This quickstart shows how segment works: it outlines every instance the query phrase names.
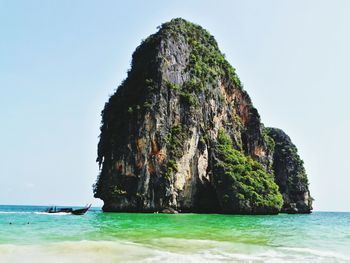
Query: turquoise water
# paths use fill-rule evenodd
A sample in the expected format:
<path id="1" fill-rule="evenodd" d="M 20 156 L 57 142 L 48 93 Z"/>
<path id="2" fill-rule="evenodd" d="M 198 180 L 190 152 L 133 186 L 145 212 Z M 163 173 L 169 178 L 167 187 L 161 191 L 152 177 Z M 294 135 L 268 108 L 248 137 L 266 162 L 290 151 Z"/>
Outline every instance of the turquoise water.
<path id="1" fill-rule="evenodd" d="M 252 216 L 201 214 L 178 214 L 174 215 L 156 214 L 103 213 L 96 207 L 83 216 L 77 216 L 66 214 L 47 214 L 42 212 L 47 207 L 29 206 L 0 206 L 0 262 L 106 262 L 133 261 L 152 262 L 156 261 L 181 262 L 215 261 L 244 262 L 350 262 L 350 213 L 339 213 L 315 212 L 309 215 L 292 215 L 282 214 L 274 216 Z"/>

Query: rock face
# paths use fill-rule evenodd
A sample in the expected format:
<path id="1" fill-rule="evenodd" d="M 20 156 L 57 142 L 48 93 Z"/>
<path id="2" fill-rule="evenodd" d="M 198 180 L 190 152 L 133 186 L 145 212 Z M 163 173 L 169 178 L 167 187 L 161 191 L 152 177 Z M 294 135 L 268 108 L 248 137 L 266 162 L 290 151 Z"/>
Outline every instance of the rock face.
<path id="1" fill-rule="evenodd" d="M 307 212 L 306 207 L 311 208 L 307 180 L 298 181 L 301 188 L 299 192 L 284 181 L 300 176 L 299 170 L 304 171 L 300 162 L 293 166 L 295 172 L 290 172 L 288 158 L 297 159 L 284 153 L 280 145 L 285 145 L 277 137 L 275 146 L 273 129 L 264 128 L 257 110 L 253 106 L 249 96 L 244 90 L 232 66 L 228 63 L 219 49 L 214 37 L 201 27 L 180 19 L 175 19 L 162 25 L 157 33 L 147 38 L 136 50 L 133 55 L 131 68 L 126 79 L 110 98 L 102 112 L 102 123 L 97 162 L 100 166 L 100 174 L 94 187 L 95 197 L 101 198 L 104 202 L 103 211 L 144 212 L 154 212 L 170 208 L 182 212 L 204 212 L 254 214 L 274 214 L 279 212 L 283 206 L 283 211 L 288 211 L 295 204 L 298 212 Z"/>
<path id="2" fill-rule="evenodd" d="M 275 148 L 273 156 L 273 169 L 275 173 L 275 180 L 279 187 L 280 192 L 282 193 L 284 202 L 282 209 L 283 212 L 294 213 L 309 213 L 312 209 L 312 199 L 308 187 L 308 179 L 303 164 L 303 162 L 298 155 L 296 146 L 292 143 L 290 138 L 282 130 L 274 128 L 268 128 L 268 133 L 273 139 L 275 143 Z"/>

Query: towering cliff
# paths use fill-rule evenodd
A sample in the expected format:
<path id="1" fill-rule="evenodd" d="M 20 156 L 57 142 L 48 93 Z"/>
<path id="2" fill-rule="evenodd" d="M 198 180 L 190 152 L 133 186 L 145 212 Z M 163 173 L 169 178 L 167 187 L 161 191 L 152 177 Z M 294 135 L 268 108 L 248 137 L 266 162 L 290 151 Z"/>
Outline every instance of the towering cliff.
<path id="1" fill-rule="evenodd" d="M 296 146 L 292 143 L 290 138 L 282 130 L 274 128 L 267 128 L 268 133 L 273 139 L 275 143 L 273 158 L 273 168 L 275 176 L 275 182 L 279 185 L 279 189 L 283 196 L 284 201 L 282 209 L 283 212 L 296 213 L 309 213 L 312 207 L 312 199 L 308 187 L 308 180 L 305 169 L 299 155 L 298 155 Z"/>
<path id="2" fill-rule="evenodd" d="M 253 214 L 276 214 L 283 208 L 286 212 L 294 204 L 304 204 L 302 212 L 310 211 L 312 204 L 307 201 L 308 196 L 292 191 L 282 178 L 287 176 L 290 181 L 300 173 L 285 173 L 288 169 L 286 159 L 281 153 L 280 143 L 273 130 L 264 128 L 257 110 L 252 104 L 250 97 L 243 88 L 234 68 L 228 63 L 219 49 L 214 37 L 201 27 L 180 19 L 175 19 L 162 25 L 157 33 L 148 37 L 136 50 L 133 55 L 131 68 L 126 79 L 110 98 L 102 112 L 102 125 L 97 160 L 100 166 L 100 174 L 94 187 L 95 197 L 101 198 L 104 202 L 103 211 L 126 211 L 151 212 L 171 208 L 184 212 L 207 212 Z M 308 193 L 307 180 L 298 180 L 304 189 Z M 275 168 L 278 175 L 275 179 Z"/>

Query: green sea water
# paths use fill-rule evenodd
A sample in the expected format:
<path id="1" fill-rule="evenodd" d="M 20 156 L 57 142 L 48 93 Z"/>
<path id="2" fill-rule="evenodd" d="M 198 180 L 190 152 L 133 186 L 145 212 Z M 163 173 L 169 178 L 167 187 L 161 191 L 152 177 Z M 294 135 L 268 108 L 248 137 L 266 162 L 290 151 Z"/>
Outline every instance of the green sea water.
<path id="1" fill-rule="evenodd" d="M 141 262 L 209 262 L 221 261 L 232 262 L 350 262 L 350 213 L 315 212 L 307 215 L 291 215 L 283 214 L 272 216 L 253 216 L 202 214 L 177 214 L 173 215 L 163 214 L 102 213 L 100 209 L 94 208 L 83 216 L 76 216 L 68 214 L 49 214 L 42 212 L 47 207 L 27 206 L 0 206 L 0 262 L 126 262 L 130 261 Z"/>

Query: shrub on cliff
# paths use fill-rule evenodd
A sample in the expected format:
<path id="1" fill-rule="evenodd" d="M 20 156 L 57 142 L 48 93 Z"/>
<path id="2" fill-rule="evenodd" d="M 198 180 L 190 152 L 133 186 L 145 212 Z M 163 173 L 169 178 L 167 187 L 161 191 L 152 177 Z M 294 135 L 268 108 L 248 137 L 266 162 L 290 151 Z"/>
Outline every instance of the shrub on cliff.
<path id="1" fill-rule="evenodd" d="M 273 175 L 266 172 L 260 163 L 245 155 L 239 151 L 234 149 L 231 138 L 227 135 L 223 129 L 220 129 L 218 133 L 218 141 L 214 151 L 215 155 L 214 174 L 214 180 L 216 187 L 219 201 L 223 212 L 228 213 L 257 214 L 274 214 L 279 212 L 282 206 L 283 202 L 282 196 L 279 192 L 278 187 L 274 181 Z"/>

